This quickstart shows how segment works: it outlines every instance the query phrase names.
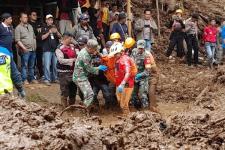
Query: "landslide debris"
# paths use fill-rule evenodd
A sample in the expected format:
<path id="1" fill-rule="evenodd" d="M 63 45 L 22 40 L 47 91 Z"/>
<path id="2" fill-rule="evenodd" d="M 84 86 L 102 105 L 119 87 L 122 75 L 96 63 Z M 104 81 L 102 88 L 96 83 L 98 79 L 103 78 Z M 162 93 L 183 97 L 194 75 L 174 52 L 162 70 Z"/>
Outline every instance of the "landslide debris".
<path id="1" fill-rule="evenodd" d="M 212 110 L 207 108 L 206 105 L 190 105 L 190 109 L 188 111 L 171 116 L 165 119 L 158 114 L 147 111 L 135 112 L 126 117 L 119 117 L 118 123 L 106 127 L 101 125 L 101 119 L 96 116 L 81 119 L 77 118 L 64 119 L 59 117 L 59 113 L 53 108 L 44 108 L 35 103 L 29 103 L 17 98 L 5 96 L 7 97 L 1 97 L 0 104 L 0 149 L 56 149 L 87 150 L 85 149 L 96 150 L 102 149 L 105 150 L 110 150 L 115 149 L 119 150 L 128 149 L 185 149 L 220 149 L 224 148 L 225 130 L 225 120 L 224 116 L 225 110 L 223 106 L 224 102 L 220 101 L 210 102 Z"/>

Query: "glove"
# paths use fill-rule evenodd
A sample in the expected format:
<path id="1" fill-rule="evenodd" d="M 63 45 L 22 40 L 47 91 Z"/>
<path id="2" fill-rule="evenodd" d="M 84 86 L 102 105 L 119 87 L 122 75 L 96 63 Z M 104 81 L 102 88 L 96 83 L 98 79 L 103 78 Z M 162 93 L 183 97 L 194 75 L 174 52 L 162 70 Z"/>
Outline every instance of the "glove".
<path id="1" fill-rule="evenodd" d="M 108 67 L 104 65 L 101 65 L 97 68 L 102 71 L 106 71 L 108 68 Z"/>
<path id="2" fill-rule="evenodd" d="M 142 75 L 143 74 L 139 73 L 135 76 L 135 80 L 140 80 L 142 76 Z"/>
<path id="3" fill-rule="evenodd" d="M 119 87 L 117 89 L 119 93 L 122 93 L 124 89 L 124 85 L 119 85 Z"/>
<path id="4" fill-rule="evenodd" d="M 18 92 L 18 96 L 22 97 L 20 98 L 25 98 L 26 94 L 24 90 L 22 90 Z"/>

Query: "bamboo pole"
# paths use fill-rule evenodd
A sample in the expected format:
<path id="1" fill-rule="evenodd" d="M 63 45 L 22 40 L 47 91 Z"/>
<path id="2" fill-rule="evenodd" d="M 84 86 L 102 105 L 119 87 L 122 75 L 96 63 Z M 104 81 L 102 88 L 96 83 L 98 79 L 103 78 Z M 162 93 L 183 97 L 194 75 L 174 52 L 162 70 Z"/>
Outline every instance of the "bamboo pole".
<path id="1" fill-rule="evenodd" d="M 127 8 L 128 20 L 127 24 L 128 22 L 128 34 L 131 38 L 132 29 L 131 18 L 131 0 L 127 0 Z"/>
<path id="2" fill-rule="evenodd" d="M 158 35 L 160 38 L 161 34 L 160 31 L 161 33 L 160 28 L 160 20 L 159 7 L 159 0 L 156 0 L 157 13 L 158 27 Z"/>

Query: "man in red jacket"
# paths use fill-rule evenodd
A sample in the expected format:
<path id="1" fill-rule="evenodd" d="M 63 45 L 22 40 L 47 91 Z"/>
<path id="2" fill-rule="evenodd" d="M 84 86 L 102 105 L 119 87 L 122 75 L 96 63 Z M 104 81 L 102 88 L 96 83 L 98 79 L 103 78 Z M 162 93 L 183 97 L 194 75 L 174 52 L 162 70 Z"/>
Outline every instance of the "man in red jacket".
<path id="1" fill-rule="evenodd" d="M 217 35 L 218 29 L 217 31 L 216 23 L 215 19 L 212 19 L 209 25 L 204 28 L 204 30 L 203 39 L 205 43 L 205 47 L 207 55 L 209 67 L 212 68 L 213 64 L 215 61 L 215 52 L 217 39 Z"/>

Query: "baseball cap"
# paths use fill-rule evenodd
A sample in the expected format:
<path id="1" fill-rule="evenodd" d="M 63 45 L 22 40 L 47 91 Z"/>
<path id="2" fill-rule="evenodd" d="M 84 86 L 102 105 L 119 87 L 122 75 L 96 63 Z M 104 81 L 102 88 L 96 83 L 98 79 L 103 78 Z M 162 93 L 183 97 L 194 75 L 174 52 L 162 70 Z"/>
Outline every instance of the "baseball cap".
<path id="1" fill-rule="evenodd" d="M 137 48 L 145 48 L 145 43 L 146 45 L 145 40 L 138 40 L 137 44 Z"/>
<path id="2" fill-rule="evenodd" d="M 46 14 L 46 19 L 53 18 L 54 18 L 53 15 L 49 14 L 47 16 Z"/>
<path id="3" fill-rule="evenodd" d="M 87 44 L 88 39 L 86 37 L 82 36 L 78 38 L 77 41 L 79 45 L 82 45 Z"/>

